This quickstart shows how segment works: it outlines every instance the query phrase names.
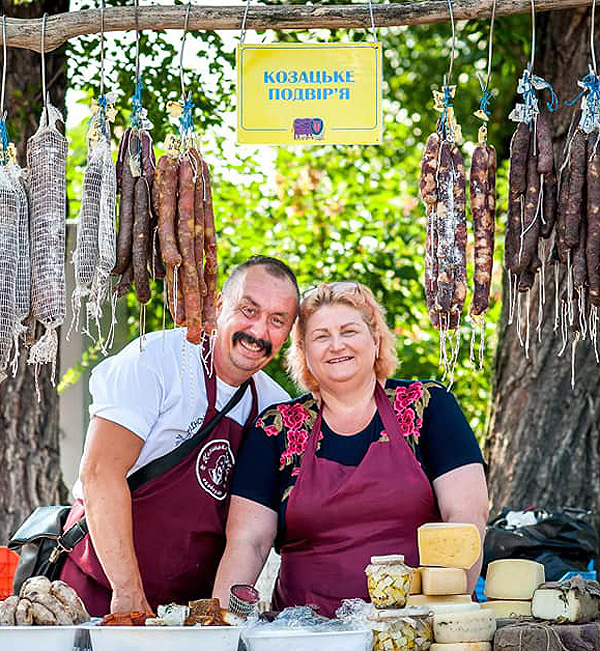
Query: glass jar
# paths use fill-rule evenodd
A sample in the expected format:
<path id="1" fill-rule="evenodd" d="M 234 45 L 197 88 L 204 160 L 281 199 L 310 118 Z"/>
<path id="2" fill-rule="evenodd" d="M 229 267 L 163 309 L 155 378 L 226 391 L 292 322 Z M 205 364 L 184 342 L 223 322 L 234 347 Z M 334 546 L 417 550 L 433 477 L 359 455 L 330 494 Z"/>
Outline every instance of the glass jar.
<path id="1" fill-rule="evenodd" d="M 402 609 L 376 611 L 372 622 L 373 638 L 373 651 L 428 651 L 433 641 L 433 615 L 425 608 L 409 607 Z"/>
<path id="2" fill-rule="evenodd" d="M 371 562 L 365 569 L 370 597 L 373 604 L 376 608 L 390 608 L 395 609 L 404 607 L 406 603 L 406 598 L 410 590 L 411 576 L 414 570 L 404 563 L 404 555 L 388 555 L 371 557 Z"/>

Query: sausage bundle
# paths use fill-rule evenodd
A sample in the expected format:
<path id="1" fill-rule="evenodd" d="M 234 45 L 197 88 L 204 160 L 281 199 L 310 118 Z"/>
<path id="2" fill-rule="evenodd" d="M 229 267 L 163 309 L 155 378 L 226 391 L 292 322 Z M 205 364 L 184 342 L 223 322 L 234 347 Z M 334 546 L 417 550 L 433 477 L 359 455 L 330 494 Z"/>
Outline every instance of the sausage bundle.
<path id="1" fill-rule="evenodd" d="M 529 295 L 539 271 L 541 271 L 537 332 L 541 336 L 541 317 L 544 298 L 544 285 L 543 262 L 546 256 L 541 249 L 542 242 L 551 236 L 556 221 L 557 188 L 552 141 L 552 134 L 548 117 L 544 114 L 538 113 L 529 120 L 519 121 L 511 141 L 510 156 L 508 218 L 505 240 L 505 264 L 508 274 L 510 292 L 509 297 L 509 324 L 513 321 L 516 303 L 518 307 L 517 324 L 519 339 L 528 357 L 529 347 Z M 527 322 L 525 339 L 521 336 L 520 294 L 527 294 Z"/>
<path id="2" fill-rule="evenodd" d="M 425 264 L 425 291 L 429 315 L 433 326 L 440 331 L 440 356 L 447 374 L 452 377 L 458 354 L 460 319 L 466 296 L 466 246 L 467 240 L 466 217 L 466 176 L 462 155 L 454 139 L 454 133 L 447 121 L 440 120 L 437 132 L 430 135 L 426 143 L 421 166 L 420 187 L 422 198 L 426 206 L 427 222 Z M 455 337 L 451 355 L 447 353 L 447 336 Z"/>
<path id="3" fill-rule="evenodd" d="M 181 154 L 175 149 L 171 149 L 158 160 L 152 198 L 158 221 L 158 239 L 166 270 L 166 286 L 169 308 L 176 325 L 187 327 L 187 339 L 190 343 L 199 344 L 203 338 L 212 336 L 216 329 L 216 291 L 218 267 L 216 239 L 209 168 L 196 148 L 191 147 Z"/>
<path id="4" fill-rule="evenodd" d="M 62 119 L 61 113 L 48 102 L 44 107 L 39 128 L 27 143 L 27 156 L 29 179 L 31 250 L 31 313 L 33 318 L 45 326 L 45 332 L 31 348 L 28 363 L 37 365 L 45 363 L 52 363 L 52 379 L 54 379 L 58 341 L 56 330 L 64 321 L 66 309 L 66 294 L 64 261 L 65 253 L 67 140 L 58 130 L 57 125 Z"/>
<path id="5" fill-rule="evenodd" d="M 100 326 L 103 304 L 107 296 L 110 285 L 110 274 L 115 264 L 116 250 L 116 181 L 115 166 L 112 159 L 108 137 L 103 135 L 97 140 L 91 140 L 88 161 L 83 180 L 81 203 L 77 231 L 77 242 L 73 257 L 76 284 L 72 297 L 73 314 L 71 327 L 78 327 L 82 299 L 87 296 L 85 332 L 89 332 L 89 320 L 94 319 L 98 333 L 98 342 L 102 341 Z"/>
<path id="6" fill-rule="evenodd" d="M 112 269 L 113 275 L 119 275 L 120 279 L 117 288 L 119 297 L 129 291 L 133 282 L 137 299 L 143 306 L 151 299 L 149 272 L 152 268 L 153 222 L 151 196 L 155 167 L 155 159 L 151 136 L 146 130 L 128 127 L 125 131 L 121 139 L 116 166 L 116 183 L 117 191 L 120 195 L 119 210 L 119 227 L 117 237 L 116 261 Z"/>

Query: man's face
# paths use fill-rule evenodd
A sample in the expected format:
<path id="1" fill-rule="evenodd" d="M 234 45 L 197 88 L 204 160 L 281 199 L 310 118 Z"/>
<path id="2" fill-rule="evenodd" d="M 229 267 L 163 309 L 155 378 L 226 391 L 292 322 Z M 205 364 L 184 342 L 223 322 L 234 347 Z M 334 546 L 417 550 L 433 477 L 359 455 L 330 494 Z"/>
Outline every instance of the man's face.
<path id="1" fill-rule="evenodd" d="M 230 385 L 237 386 L 266 365 L 279 351 L 289 335 L 296 314 L 297 300 L 295 288 L 289 279 L 276 277 L 270 274 L 261 265 L 249 268 L 234 280 L 234 284 L 227 288 L 226 294 L 219 297 L 217 307 L 217 341 L 215 347 L 215 365 L 218 376 Z"/>

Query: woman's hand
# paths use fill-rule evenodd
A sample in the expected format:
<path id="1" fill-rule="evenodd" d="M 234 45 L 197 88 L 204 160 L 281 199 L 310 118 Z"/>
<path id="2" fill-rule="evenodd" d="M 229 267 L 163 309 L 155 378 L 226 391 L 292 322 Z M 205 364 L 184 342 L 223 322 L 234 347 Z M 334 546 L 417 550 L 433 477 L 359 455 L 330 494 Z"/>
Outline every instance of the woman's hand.
<path id="1" fill-rule="evenodd" d="M 236 583 L 254 584 L 262 569 L 274 540 L 277 530 L 277 513 L 271 509 L 245 498 L 232 495 L 226 528 L 227 541 L 226 548 L 218 568 L 213 591 L 213 597 L 219 598 L 222 607 L 227 608 L 229 597 L 230 587 Z"/>
<path id="2" fill-rule="evenodd" d="M 448 522 L 473 523 L 479 529 L 481 540 L 484 539 L 489 510 L 488 494 L 483 465 L 479 463 L 472 463 L 452 470 L 436 478 L 433 482 L 433 487 L 443 521 Z M 482 562 L 482 555 L 471 569 L 467 571 L 468 583 L 467 589 L 469 593 L 473 591 L 481 570 Z"/>

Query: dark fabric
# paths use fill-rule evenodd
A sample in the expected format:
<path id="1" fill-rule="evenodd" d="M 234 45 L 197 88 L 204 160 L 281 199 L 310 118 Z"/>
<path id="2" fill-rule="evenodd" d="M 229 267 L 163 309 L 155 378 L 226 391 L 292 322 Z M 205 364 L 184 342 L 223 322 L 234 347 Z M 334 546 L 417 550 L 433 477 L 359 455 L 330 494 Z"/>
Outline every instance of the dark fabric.
<path id="1" fill-rule="evenodd" d="M 370 446 L 358 466 L 343 465 L 315 455 L 321 429 L 321 413 L 317 417 L 309 437 L 296 484 L 289 500 L 286 517 L 286 533 L 281 550 L 281 565 L 273 603 L 276 609 L 309 603 L 318 605 L 320 614 L 332 617 L 344 598 L 369 598 L 364 570 L 371 556 L 392 553 L 404 554 L 407 564 L 418 565 L 417 528 L 424 523 L 439 521 L 440 517 L 430 483 L 401 431 L 400 423 L 383 388 L 377 383 L 375 391 L 376 404 L 387 434 L 387 440 L 380 440 Z"/>
<path id="2" fill-rule="evenodd" d="M 431 482 L 436 478 L 453 469 L 472 463 L 484 463 L 480 448 L 470 427 L 454 396 L 438 382 L 423 382 L 430 395 L 429 405 L 424 409 L 420 434 L 411 447 L 425 474 Z M 281 456 L 285 449 L 287 431 L 285 427 L 275 435 L 268 435 L 260 424 L 270 407 L 259 418 L 246 435 L 238 456 L 232 486 L 232 494 L 247 498 L 275 510 L 278 514 L 278 534 L 275 547 L 279 548 L 285 528 L 286 491 L 295 483 L 296 477 L 291 474 L 299 468 L 299 459 L 282 467 Z M 377 412 L 373 419 L 365 429 L 352 436 L 341 436 L 332 431 L 324 420 L 322 426 L 323 439 L 316 456 L 348 466 L 357 466 L 364 457 L 371 444 L 379 439 L 384 428 L 380 416 Z M 407 388 L 415 383 L 411 381 L 391 379 L 386 382 L 386 391 L 390 396 L 398 387 Z M 284 404 L 289 405 L 309 405 L 313 402 L 309 394 Z"/>

